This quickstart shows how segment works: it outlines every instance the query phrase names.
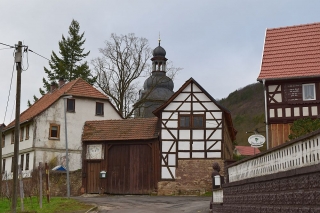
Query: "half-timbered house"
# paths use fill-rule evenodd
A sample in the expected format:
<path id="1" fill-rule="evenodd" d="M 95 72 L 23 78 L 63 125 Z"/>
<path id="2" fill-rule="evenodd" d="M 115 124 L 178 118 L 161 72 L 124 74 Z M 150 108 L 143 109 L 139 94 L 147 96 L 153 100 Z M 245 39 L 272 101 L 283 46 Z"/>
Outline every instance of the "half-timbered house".
<path id="1" fill-rule="evenodd" d="M 188 194 L 203 193 L 211 189 L 211 180 L 210 175 L 212 171 L 211 165 L 215 161 L 219 163 L 223 169 L 223 161 L 233 157 L 233 145 L 232 143 L 235 139 L 236 132 L 233 126 L 230 112 L 222 106 L 199 84 L 191 77 L 167 102 L 154 111 L 154 114 L 159 117 L 161 125 L 160 148 L 161 168 L 160 175 L 161 179 L 158 185 L 159 194 Z"/>
<path id="2" fill-rule="evenodd" d="M 290 125 L 297 119 L 308 117 L 316 118 L 319 114 L 320 106 L 320 59 L 320 23 L 309 24 L 271 29 L 267 29 L 266 34 L 261 69 L 260 73 L 257 80 L 263 83 L 265 87 L 266 116 L 268 137 L 268 147 L 271 148 L 286 142 L 290 133 Z"/>
<path id="3" fill-rule="evenodd" d="M 83 145 L 83 165 L 82 169 L 83 175 L 82 183 L 85 193 L 91 193 L 128 194 L 149 194 L 156 191 L 157 185 L 159 178 L 159 164 L 159 138 L 158 119 L 155 117 L 151 118 L 143 118 L 119 120 L 86 121 L 82 137 Z M 100 177 L 100 172 L 106 172 L 104 177 Z"/>

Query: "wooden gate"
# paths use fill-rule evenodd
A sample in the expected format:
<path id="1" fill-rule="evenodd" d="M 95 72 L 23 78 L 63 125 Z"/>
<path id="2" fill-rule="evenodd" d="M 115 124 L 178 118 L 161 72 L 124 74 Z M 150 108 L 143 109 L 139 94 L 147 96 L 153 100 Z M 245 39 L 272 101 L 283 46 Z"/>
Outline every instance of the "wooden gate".
<path id="1" fill-rule="evenodd" d="M 114 145 L 109 148 L 108 153 L 108 181 L 107 193 L 114 194 L 149 194 L 153 189 L 154 179 L 153 175 L 153 171 L 152 164 L 153 166 L 152 151 L 151 144 L 146 144 L 142 145 Z"/>
<path id="2" fill-rule="evenodd" d="M 87 193 L 99 193 L 100 184 L 100 180 L 99 176 L 100 172 L 100 161 L 96 161 L 94 162 L 87 162 Z"/>

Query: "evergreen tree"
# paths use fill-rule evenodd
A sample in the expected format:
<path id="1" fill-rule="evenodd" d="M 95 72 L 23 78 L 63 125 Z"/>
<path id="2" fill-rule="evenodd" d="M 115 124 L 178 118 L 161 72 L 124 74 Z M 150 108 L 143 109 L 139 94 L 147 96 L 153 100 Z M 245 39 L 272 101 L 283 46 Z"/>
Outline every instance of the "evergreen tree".
<path id="1" fill-rule="evenodd" d="M 43 95 L 50 90 L 50 83 L 55 82 L 60 79 L 58 78 L 63 78 L 67 81 L 71 81 L 79 77 L 80 77 L 86 81 L 90 84 L 93 85 L 97 78 L 93 76 L 86 61 L 82 61 L 89 55 L 90 51 L 84 53 L 84 48 L 82 47 L 86 40 L 83 39 L 84 33 L 79 34 L 80 26 L 76 20 L 72 20 L 68 33 L 69 35 L 66 39 L 62 34 L 62 39 L 59 43 L 59 51 L 60 57 L 52 50 L 51 60 L 49 62 L 50 69 L 44 68 L 44 70 L 47 75 L 47 79 L 43 78 L 44 89 L 39 89 L 40 93 Z"/>

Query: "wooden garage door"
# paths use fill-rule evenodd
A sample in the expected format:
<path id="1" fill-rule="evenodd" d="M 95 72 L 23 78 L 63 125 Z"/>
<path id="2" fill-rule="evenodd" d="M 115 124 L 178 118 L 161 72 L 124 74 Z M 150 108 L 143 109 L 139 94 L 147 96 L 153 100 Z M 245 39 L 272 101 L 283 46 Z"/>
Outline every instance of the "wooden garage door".
<path id="1" fill-rule="evenodd" d="M 152 163 L 152 154 L 150 145 L 113 145 L 108 151 L 108 182 L 107 193 L 116 194 L 149 194 L 153 188 Z"/>
<path id="2" fill-rule="evenodd" d="M 99 175 L 100 173 L 100 161 L 96 162 L 88 162 L 87 165 L 87 174 L 88 172 L 87 179 L 87 193 L 99 193 L 100 181 Z"/>

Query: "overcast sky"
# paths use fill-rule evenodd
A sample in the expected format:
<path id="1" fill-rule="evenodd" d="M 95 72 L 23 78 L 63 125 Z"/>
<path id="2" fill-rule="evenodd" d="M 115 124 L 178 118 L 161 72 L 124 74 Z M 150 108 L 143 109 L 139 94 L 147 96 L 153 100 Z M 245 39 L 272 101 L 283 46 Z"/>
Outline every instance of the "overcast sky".
<path id="1" fill-rule="evenodd" d="M 266 29 L 311 23 L 320 22 L 320 1 L 314 0 L 260 0 L 164 0 L 160 1 L 140 0 L 56 0 L 52 1 L 36 0 L 21 1 L 7 0 L 0 0 L 0 42 L 11 45 L 21 41 L 32 50 L 50 59 L 52 51 L 58 52 L 58 43 L 61 39 L 62 34 L 67 36 L 68 28 L 73 18 L 80 23 L 80 31 L 85 33 L 86 42 L 85 49 L 92 52 L 87 58 L 87 62 L 100 55 L 98 48 L 104 47 L 104 41 L 109 39 L 111 33 L 122 34 L 134 33 L 138 36 L 147 38 L 152 49 L 158 45 L 158 34 L 161 33 L 161 46 L 165 48 L 167 53 L 166 57 L 173 62 L 174 66 L 184 68 L 175 79 L 175 91 L 187 80 L 192 77 L 217 100 L 226 97 L 230 93 L 249 84 L 255 83 L 260 70 L 261 59 Z M 22 85 L 21 112 L 27 108 L 27 99 L 32 100 L 33 94 L 40 96 L 39 89 L 42 85 L 42 78 L 46 76 L 43 69 L 44 66 L 48 67 L 48 61 L 30 52 L 28 70 L 22 73 Z M 0 124 L 4 120 L 13 66 L 13 49 L 2 49 L 7 47 L 0 44 Z M 11 92 L 5 120 L 5 124 L 14 119 L 14 105 L 16 90 L 16 71 L 14 71 Z M 24 67 L 27 67 L 26 58 L 24 58 Z"/>

